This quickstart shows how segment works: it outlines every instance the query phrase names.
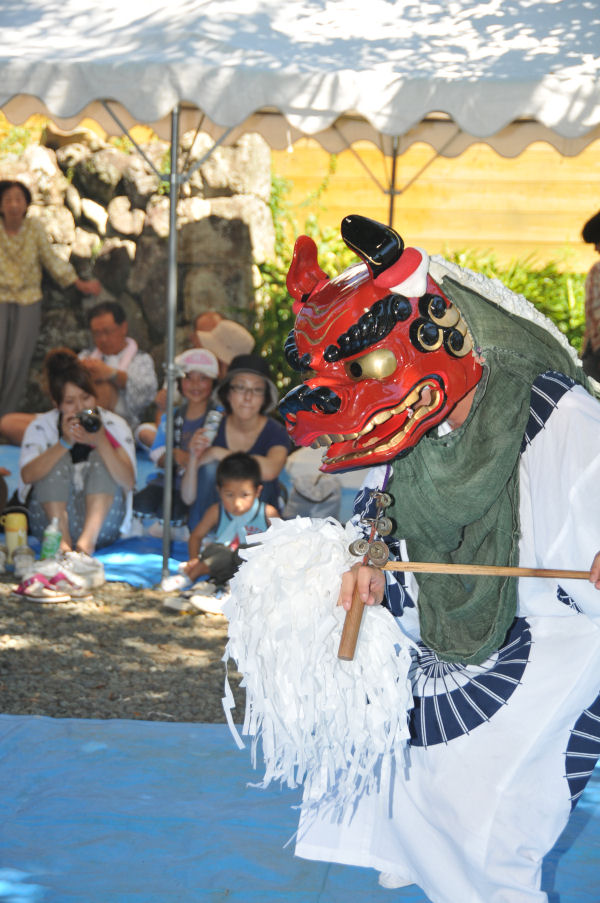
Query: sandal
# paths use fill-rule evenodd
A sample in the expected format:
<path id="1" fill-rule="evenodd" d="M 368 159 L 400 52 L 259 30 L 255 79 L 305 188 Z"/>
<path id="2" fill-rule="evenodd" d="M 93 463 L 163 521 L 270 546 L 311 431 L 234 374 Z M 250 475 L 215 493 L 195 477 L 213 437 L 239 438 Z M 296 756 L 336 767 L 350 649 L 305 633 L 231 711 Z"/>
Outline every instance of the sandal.
<path id="1" fill-rule="evenodd" d="M 54 590 L 69 594 L 70 597 L 79 601 L 89 601 L 94 597 L 87 588 L 76 582 L 62 571 L 60 571 L 50 578 L 49 583 Z"/>
<path id="2" fill-rule="evenodd" d="M 71 596 L 52 587 L 49 580 L 43 574 L 35 574 L 22 582 L 14 591 L 15 594 L 32 601 L 39 602 L 67 602 L 71 600 Z"/>

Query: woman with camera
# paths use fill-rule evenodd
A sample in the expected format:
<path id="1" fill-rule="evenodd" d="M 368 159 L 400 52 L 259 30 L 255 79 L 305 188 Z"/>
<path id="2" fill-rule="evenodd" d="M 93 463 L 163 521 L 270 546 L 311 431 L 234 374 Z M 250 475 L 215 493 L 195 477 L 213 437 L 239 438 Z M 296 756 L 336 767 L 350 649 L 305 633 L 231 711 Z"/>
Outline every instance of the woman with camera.
<path id="1" fill-rule="evenodd" d="M 28 506 L 30 532 L 40 540 L 48 523 L 56 516 L 62 535 L 60 550 L 64 552 L 72 550 L 92 555 L 96 548 L 112 544 L 130 525 L 132 492 L 136 479 L 135 447 L 131 431 L 124 419 L 111 412 L 96 408 L 93 384 L 87 371 L 70 349 L 56 349 L 48 354 L 44 366 L 48 390 L 55 406 L 53 410 L 37 415 L 27 428 L 22 443 L 19 464 L 20 476 L 19 499 Z"/>

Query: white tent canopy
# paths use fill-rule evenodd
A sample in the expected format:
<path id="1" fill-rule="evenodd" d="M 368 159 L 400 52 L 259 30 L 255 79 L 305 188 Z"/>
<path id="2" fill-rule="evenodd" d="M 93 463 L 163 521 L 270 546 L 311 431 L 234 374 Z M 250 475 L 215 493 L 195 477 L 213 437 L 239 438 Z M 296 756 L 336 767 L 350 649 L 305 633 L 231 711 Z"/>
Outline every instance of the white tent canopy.
<path id="1" fill-rule="evenodd" d="M 258 131 L 274 148 L 284 148 L 303 135 L 311 135 L 333 153 L 360 139 L 370 139 L 394 159 L 414 141 L 428 141 L 438 153 L 453 157 L 474 141 L 483 140 L 508 157 L 519 153 L 530 141 L 548 140 L 564 155 L 577 153 L 600 134 L 600 14 L 596 0 L 292 0 L 106 0 L 3 0 L 0 4 L 0 106 L 11 122 L 21 123 L 33 112 L 45 113 L 63 128 L 73 127 L 88 115 L 114 133 L 114 114 L 123 126 L 146 123 L 171 139 L 169 271 L 167 290 L 168 417 L 166 471 L 171 471 L 177 240 L 174 198 L 185 175 L 177 172 L 178 129 L 201 127 L 217 140 L 232 142 L 243 131 Z M 171 512 L 171 486 L 165 481 L 165 511 Z M 163 551 L 164 570 L 168 559 L 169 533 L 166 529 Z M 395 169 L 392 165 L 391 196 L 393 204 Z"/>
<path id="2" fill-rule="evenodd" d="M 312 135 L 332 152 L 359 138 L 370 139 L 388 151 L 396 137 L 402 150 L 415 140 L 424 140 L 451 156 L 461 152 L 472 140 L 484 140 L 508 156 L 518 153 L 532 140 L 547 139 L 565 154 L 576 153 L 600 134 L 600 12 L 596 0 L 371 0 L 242 0 L 134 0 L 93 4 L 86 0 L 31 0 L 21 3 L 5 1 L 0 7 L 0 105 L 11 122 L 20 122 L 33 111 L 47 113 L 62 126 L 73 126 L 86 114 L 115 130 L 99 100 L 109 101 L 125 124 L 150 123 L 162 135 L 170 131 L 169 113 L 181 103 L 184 127 L 196 125 L 198 109 L 204 114 L 203 128 L 217 138 L 227 129 L 261 132 L 273 147 L 282 148 L 302 135 Z"/>

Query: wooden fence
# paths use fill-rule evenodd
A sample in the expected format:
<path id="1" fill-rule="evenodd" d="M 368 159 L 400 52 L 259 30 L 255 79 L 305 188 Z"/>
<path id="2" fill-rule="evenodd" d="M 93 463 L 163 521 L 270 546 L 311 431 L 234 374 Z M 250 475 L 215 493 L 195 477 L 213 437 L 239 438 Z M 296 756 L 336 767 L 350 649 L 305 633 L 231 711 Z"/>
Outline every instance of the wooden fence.
<path id="1" fill-rule="evenodd" d="M 562 269 L 585 273 L 597 258 L 593 248 L 580 240 L 582 224 L 600 208 L 600 140 L 575 157 L 564 157 L 551 146 L 541 142 L 532 145 L 517 158 L 503 158 L 485 144 L 474 145 L 457 158 L 437 157 L 429 145 L 415 145 L 398 158 L 394 226 L 407 242 L 424 248 L 430 253 L 469 249 L 494 254 L 501 263 L 532 257 L 539 266 L 553 260 Z M 384 161 L 378 149 L 366 141 L 336 156 L 332 174 L 328 175 L 331 159 L 313 139 L 302 139 L 290 151 L 273 152 L 273 172 L 293 183 L 291 192 L 287 197 L 300 230 L 308 213 L 317 213 L 321 224 L 337 227 L 346 213 L 359 213 L 388 223 L 389 197 L 382 189 L 389 185 L 389 160 Z M 313 194 L 323 188 L 316 202 Z"/>

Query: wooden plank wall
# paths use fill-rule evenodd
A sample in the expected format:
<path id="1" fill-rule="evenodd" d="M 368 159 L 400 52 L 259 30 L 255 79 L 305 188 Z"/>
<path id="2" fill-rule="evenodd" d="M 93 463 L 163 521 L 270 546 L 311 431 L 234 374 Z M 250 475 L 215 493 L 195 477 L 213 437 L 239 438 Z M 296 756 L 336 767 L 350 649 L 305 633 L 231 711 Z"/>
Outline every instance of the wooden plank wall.
<path id="1" fill-rule="evenodd" d="M 398 158 L 397 174 L 394 225 L 407 242 L 424 248 L 430 253 L 469 249 L 494 253 L 501 263 L 532 257 L 538 265 L 554 260 L 561 269 L 585 273 L 597 258 L 592 247 L 581 242 L 580 233 L 584 222 L 600 208 L 600 140 L 575 157 L 565 157 L 543 141 L 529 146 L 518 158 L 503 158 L 485 144 L 475 144 L 457 158 L 436 157 L 429 145 L 414 145 Z M 313 139 L 302 139 L 289 151 L 272 152 L 273 171 L 294 183 L 288 198 L 298 227 L 302 228 L 307 212 L 317 213 L 321 224 L 337 227 L 346 213 L 358 213 L 388 223 L 389 196 L 383 193 L 350 149 L 336 157 L 336 169 L 317 205 L 302 206 L 327 177 L 330 158 Z M 381 185 L 389 184 L 389 164 L 374 145 L 365 141 L 355 146 L 356 153 Z"/>

